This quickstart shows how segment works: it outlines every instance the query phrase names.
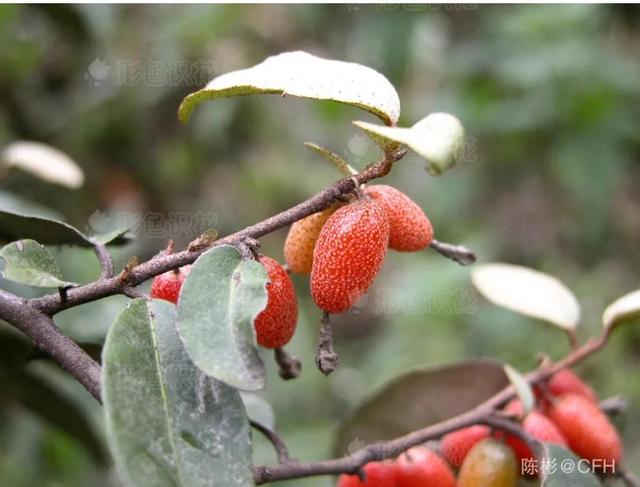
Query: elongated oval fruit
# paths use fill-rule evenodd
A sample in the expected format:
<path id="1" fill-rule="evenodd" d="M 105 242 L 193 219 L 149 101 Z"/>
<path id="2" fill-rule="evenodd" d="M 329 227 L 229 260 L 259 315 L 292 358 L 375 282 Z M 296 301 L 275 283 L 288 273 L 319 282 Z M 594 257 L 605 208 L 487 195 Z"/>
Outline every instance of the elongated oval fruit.
<path id="1" fill-rule="evenodd" d="M 549 392 L 555 396 L 559 396 L 568 393 L 573 393 L 581 395 L 595 404 L 598 404 L 598 399 L 596 394 L 593 389 L 580 378 L 571 370 L 567 368 L 559 371 L 550 378 L 547 385 Z"/>
<path id="2" fill-rule="evenodd" d="M 262 255 L 257 259 L 267 270 L 269 281 L 267 285 L 268 300 L 266 308 L 257 316 L 254 324 L 256 332 L 258 344 L 266 348 L 280 348 L 289 342 L 295 331 L 297 320 L 297 301 L 294 286 L 289 276 L 283 267 L 275 259 Z"/>
<path id="3" fill-rule="evenodd" d="M 570 448 L 578 455 L 590 461 L 596 460 L 594 467 L 607 465 L 609 469 L 614 462 L 616 466 L 622 461 L 623 453 L 622 442 L 617 431 L 606 415 L 602 412 L 598 406 L 583 396 L 575 393 L 569 393 L 561 396 L 552 404 L 548 412 L 549 417 L 564 435 Z"/>
<path id="4" fill-rule="evenodd" d="M 294 223 L 291 227 L 287 235 L 284 246 L 284 253 L 285 261 L 291 272 L 303 274 L 311 273 L 314 249 L 321 230 L 324 225 L 330 216 L 337 210 L 338 206 L 334 205 L 320 212 L 308 216 Z"/>
<path id="5" fill-rule="evenodd" d="M 389 248 L 399 251 L 411 252 L 421 250 L 428 246 L 433 239 L 433 229 L 430 221 L 422 209 L 410 198 L 399 190 L 387 185 L 373 185 L 366 188 L 365 192 L 381 204 L 384 208 L 388 217 L 390 230 L 389 239 Z"/>
<path id="6" fill-rule="evenodd" d="M 567 441 L 562 433 L 552 421 L 539 411 L 534 410 L 527 415 L 522 422 L 522 428 L 531 437 L 541 442 L 557 444 L 563 446 L 567 446 Z M 496 432 L 496 437 L 500 438 L 504 437 L 506 442 L 513 450 L 516 456 L 518 463 L 522 464 L 524 460 L 534 461 L 535 456 L 526 443 L 514 435 Z M 523 412 L 522 403 L 517 399 L 513 399 L 504 409 L 505 413 L 514 414 L 521 416 Z"/>
<path id="7" fill-rule="evenodd" d="M 452 466 L 459 468 L 469 452 L 478 442 L 490 436 L 490 428 L 484 425 L 473 425 L 475 426 L 466 427 L 443 436 L 441 442 L 441 450 L 443 454 Z"/>
<path id="8" fill-rule="evenodd" d="M 311 278 L 311 293 L 316 304 L 323 310 L 330 313 L 339 313 L 351 307 L 368 289 L 382 266 L 389 239 L 389 225 L 385 211 L 380 204 L 372 200 L 361 200 L 338 209 L 327 221 L 321 231 L 315 247 Z"/>
<path id="9" fill-rule="evenodd" d="M 420 447 L 414 447 L 406 452 L 397 459 L 396 464 L 396 482 L 395 487 L 410 487 L 427 486 L 450 487 L 456 487 L 456 482 L 453 473 L 450 468 L 440 456 L 428 448 Z"/>
<path id="10" fill-rule="evenodd" d="M 155 277 L 152 281 L 151 290 L 151 297 L 153 298 L 162 299 L 177 304 L 181 288 L 191 268 L 191 264 L 178 269 L 169 271 L 168 271 Z"/>
<path id="11" fill-rule="evenodd" d="M 370 462 L 364 466 L 365 481 L 363 481 L 356 475 L 349 475 L 343 474 L 339 476 L 338 487 L 396 487 L 395 466 L 390 462 L 385 462 Z"/>
<path id="12" fill-rule="evenodd" d="M 503 443 L 489 437 L 475 445 L 465 459 L 460 470 L 458 480 L 458 487 L 516 487 L 519 474 L 519 468 L 513 451 Z"/>

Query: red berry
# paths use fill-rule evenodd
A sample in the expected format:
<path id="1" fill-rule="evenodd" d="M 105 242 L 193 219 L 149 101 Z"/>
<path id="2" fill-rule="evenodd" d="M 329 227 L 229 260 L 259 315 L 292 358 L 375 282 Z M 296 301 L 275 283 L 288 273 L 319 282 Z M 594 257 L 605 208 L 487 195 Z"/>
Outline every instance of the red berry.
<path id="1" fill-rule="evenodd" d="M 564 436 L 552 421 L 539 411 L 531 411 L 522 422 L 522 429 L 533 438 L 542 442 L 567 446 L 567 442 Z M 535 456 L 528 446 L 520 439 L 513 435 L 497 432 L 496 437 L 500 438 L 506 436 L 505 441 L 513 450 L 520 465 L 524 459 L 531 460 L 535 460 Z M 503 410 L 507 413 L 519 415 L 520 417 L 523 413 L 522 403 L 517 399 L 513 399 Z"/>
<path id="2" fill-rule="evenodd" d="M 559 396 L 550 407 L 548 413 L 549 417 L 564 435 L 570 448 L 578 455 L 588 460 L 597 460 L 601 467 L 605 461 L 610 467 L 612 461 L 616 465 L 622 460 L 623 452 L 622 443 L 619 435 L 607 416 L 600 410 L 598 406 L 584 396 L 572 393 Z"/>
<path id="3" fill-rule="evenodd" d="M 469 451 L 480 441 L 488 437 L 490 433 L 490 428 L 483 425 L 473 425 L 475 426 L 466 427 L 443 436 L 441 442 L 441 450 L 443 454 L 452 466 L 457 467 L 461 466 Z"/>
<path id="4" fill-rule="evenodd" d="M 338 209 L 327 221 L 321 231 L 314 250 L 314 257 L 311 275 L 311 292 L 315 302 L 323 310 L 330 313 L 339 313 L 351 307 L 369 288 L 382 265 L 388 244 L 389 236 L 389 226 L 387 217 L 381 205 L 374 201 L 359 201 Z"/>
<path id="5" fill-rule="evenodd" d="M 405 194 L 391 186 L 383 185 L 374 185 L 366 188 L 365 193 L 371 196 L 383 206 L 388 216 L 390 230 L 389 237 L 389 247 L 395 250 L 411 252 L 421 250 L 430 245 L 433 238 L 433 230 L 430 220 L 419 206 Z"/>
<path id="6" fill-rule="evenodd" d="M 549 392 L 555 396 L 559 396 L 568 393 L 574 393 L 582 396 L 589 400 L 595 404 L 598 404 L 598 399 L 596 394 L 593 389 L 579 378 L 574 372 L 569 369 L 562 369 L 551 377 L 547 385 Z"/>
<path id="7" fill-rule="evenodd" d="M 455 478 L 450 468 L 442 458 L 431 450 L 421 447 L 416 447 L 409 450 L 399 457 L 396 463 L 396 487 L 419 487 L 424 486 L 455 487 L 456 483 Z"/>
<path id="8" fill-rule="evenodd" d="M 177 304 L 181 288 L 191 268 L 191 264 L 176 270 L 168 271 L 155 277 L 152 282 L 151 291 L 151 297 L 154 298 L 166 300 L 175 304 Z"/>
<path id="9" fill-rule="evenodd" d="M 266 308 L 255 318 L 255 326 L 258 344 L 267 348 L 280 348 L 290 341 L 295 331 L 297 320 L 297 303 L 294 286 L 285 269 L 276 261 L 269 257 L 261 255 L 257 260 L 266 268 L 269 280 L 267 284 L 268 300 Z"/>
<path id="10" fill-rule="evenodd" d="M 339 478 L 338 487 L 396 487 L 396 473 L 394 464 L 387 462 L 372 462 L 365 465 L 363 469 L 365 474 L 365 482 L 361 481 L 357 475 L 350 475 L 342 474 Z"/>

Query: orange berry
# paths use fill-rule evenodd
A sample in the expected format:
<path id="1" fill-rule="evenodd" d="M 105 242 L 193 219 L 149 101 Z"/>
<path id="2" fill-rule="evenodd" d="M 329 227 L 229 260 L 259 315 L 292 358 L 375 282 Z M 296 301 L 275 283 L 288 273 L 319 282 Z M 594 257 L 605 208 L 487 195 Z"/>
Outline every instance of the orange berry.
<path id="1" fill-rule="evenodd" d="M 366 188 L 365 192 L 381 204 L 384 208 L 388 216 L 390 229 L 389 240 L 389 247 L 394 250 L 410 252 L 421 250 L 428 246 L 433 239 L 433 229 L 430 221 L 422 209 L 404 193 L 390 186 L 384 185 L 374 185 Z"/>
<path id="2" fill-rule="evenodd" d="M 396 477 L 395 466 L 389 462 L 370 462 L 364 466 L 365 480 L 363 483 L 357 475 L 349 475 L 343 474 L 339 476 L 338 487 L 396 487 Z"/>
<path id="3" fill-rule="evenodd" d="M 294 223 L 291 227 L 287 235 L 284 246 L 284 253 L 285 261 L 291 271 L 296 273 L 305 274 L 311 272 L 313 260 L 313 254 L 316 243 L 321 230 L 327 220 L 336 210 L 339 206 L 335 205 L 320 212 L 308 216 Z"/>
<path id="4" fill-rule="evenodd" d="M 600 463 L 605 462 L 609 465 L 613 463 L 617 464 L 622 461 L 623 453 L 622 443 L 619 434 L 606 415 L 602 412 L 598 406 L 588 399 L 581 395 L 573 393 L 568 393 L 557 398 L 549 409 L 548 415 L 553 422 L 564 435 L 570 448 L 578 455 L 588 460 L 596 460 Z"/>
<path id="5" fill-rule="evenodd" d="M 175 304 L 177 304 L 182 285 L 191 268 L 190 264 L 179 269 L 168 271 L 155 277 L 152 282 L 151 289 L 151 297 L 154 298 L 166 300 Z"/>
<path id="6" fill-rule="evenodd" d="M 297 320 L 297 303 L 294 286 L 285 269 L 276 261 L 269 257 L 261 255 L 258 260 L 267 270 L 269 281 L 266 286 L 268 295 L 267 307 L 255 318 L 255 326 L 258 344 L 267 348 L 280 348 L 290 341 L 295 331 Z"/>
<path id="7" fill-rule="evenodd" d="M 314 257 L 311 275 L 311 293 L 316 304 L 323 310 L 330 313 L 339 313 L 351 307 L 368 289 L 382 266 L 389 239 L 389 226 L 387 217 L 381 205 L 374 201 L 362 201 L 352 203 L 337 210 L 327 221 L 321 231 L 314 250 Z"/>
<path id="8" fill-rule="evenodd" d="M 490 433 L 490 428 L 483 425 L 473 425 L 475 426 L 466 427 L 443 436 L 441 442 L 441 450 L 443 454 L 452 466 L 459 468 L 462 464 L 469 451 L 480 441 L 488 437 Z"/>
<path id="9" fill-rule="evenodd" d="M 574 372 L 567 368 L 568 369 L 562 369 L 551 377 L 547 385 L 549 392 L 555 396 L 559 396 L 568 393 L 574 393 L 582 396 L 589 400 L 595 404 L 598 404 L 598 399 L 596 394 L 593 389 L 578 377 Z"/>
<path id="10" fill-rule="evenodd" d="M 516 487 L 519 475 L 519 468 L 514 453 L 508 446 L 497 440 L 489 438 L 476 444 L 471 450 L 464 461 L 460 470 L 458 480 L 458 487 Z"/>
<path id="11" fill-rule="evenodd" d="M 538 411 L 532 411 L 526 416 L 522 422 L 522 429 L 533 438 L 542 442 L 567 446 L 567 442 L 564 436 L 554 423 L 542 413 Z M 514 435 L 496 432 L 496 438 L 505 438 L 506 442 L 513 450 L 520 465 L 524 459 L 531 460 L 535 460 L 535 456 L 528 446 L 519 438 Z M 517 399 L 513 399 L 504 409 L 504 412 L 521 416 L 523 412 L 522 403 Z"/>
<path id="12" fill-rule="evenodd" d="M 442 458 L 434 452 L 425 447 L 416 447 L 409 450 L 399 457 L 396 463 L 396 487 L 415 487 L 424 486 L 455 487 L 456 483 L 455 478 L 450 468 Z"/>

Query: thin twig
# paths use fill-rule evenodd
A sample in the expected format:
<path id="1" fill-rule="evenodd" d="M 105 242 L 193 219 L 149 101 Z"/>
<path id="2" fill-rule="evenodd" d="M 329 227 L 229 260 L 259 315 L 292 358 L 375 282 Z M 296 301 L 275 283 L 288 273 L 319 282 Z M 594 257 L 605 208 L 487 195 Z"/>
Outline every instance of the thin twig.
<path id="1" fill-rule="evenodd" d="M 256 421 L 250 420 L 250 425 L 264 435 L 272 444 L 276 451 L 279 464 L 286 464 L 292 461 L 285 443 L 275 431 Z"/>
<path id="2" fill-rule="evenodd" d="M 627 487 L 640 487 L 640 481 L 634 474 L 623 468 L 618 468 L 617 475 L 623 482 Z"/>
<path id="3" fill-rule="evenodd" d="M 279 375 L 284 380 L 292 380 L 300 376 L 302 365 L 299 359 L 291 355 L 283 348 L 276 348 L 274 352 L 276 362 L 279 366 Z"/>
<path id="4" fill-rule="evenodd" d="M 101 271 L 100 275 L 102 279 L 108 279 L 114 276 L 114 267 L 113 260 L 107 248 L 104 244 L 100 243 L 94 243 L 94 251 L 100 264 Z"/>
<path id="5" fill-rule="evenodd" d="M 321 326 L 319 334 L 319 339 L 316 356 L 316 364 L 318 368 L 323 374 L 328 375 L 332 373 L 337 368 L 338 362 L 338 356 L 333 347 L 333 332 L 329 313 L 323 311 L 323 316 L 320 322 Z"/>
<path id="6" fill-rule="evenodd" d="M 463 245 L 455 245 L 443 242 L 433 239 L 429 246 L 445 257 L 458 263 L 463 266 L 467 266 L 475 263 L 476 257 L 474 253 Z"/>

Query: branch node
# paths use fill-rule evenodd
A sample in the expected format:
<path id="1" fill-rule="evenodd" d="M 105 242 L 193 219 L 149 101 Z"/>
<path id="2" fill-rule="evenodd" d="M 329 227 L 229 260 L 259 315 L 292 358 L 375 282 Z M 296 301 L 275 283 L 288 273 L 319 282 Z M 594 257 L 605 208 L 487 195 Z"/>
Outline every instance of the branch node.
<path id="1" fill-rule="evenodd" d="M 280 368 L 279 373 L 280 377 L 284 380 L 296 379 L 300 375 L 302 366 L 300 360 L 289 354 L 282 348 L 278 348 L 274 350 L 275 359 Z"/>
<path id="2" fill-rule="evenodd" d="M 196 239 L 189 243 L 188 248 L 188 252 L 195 252 L 209 247 L 217 240 L 218 236 L 218 231 L 214 228 L 207 230 L 203 233 Z"/>
<path id="3" fill-rule="evenodd" d="M 337 367 L 339 360 L 338 356 L 333 347 L 333 331 L 331 326 L 329 313 L 323 311 L 323 316 L 321 320 L 321 327 L 319 337 L 319 342 L 315 361 L 318 368 L 323 374 L 329 376 Z"/>

